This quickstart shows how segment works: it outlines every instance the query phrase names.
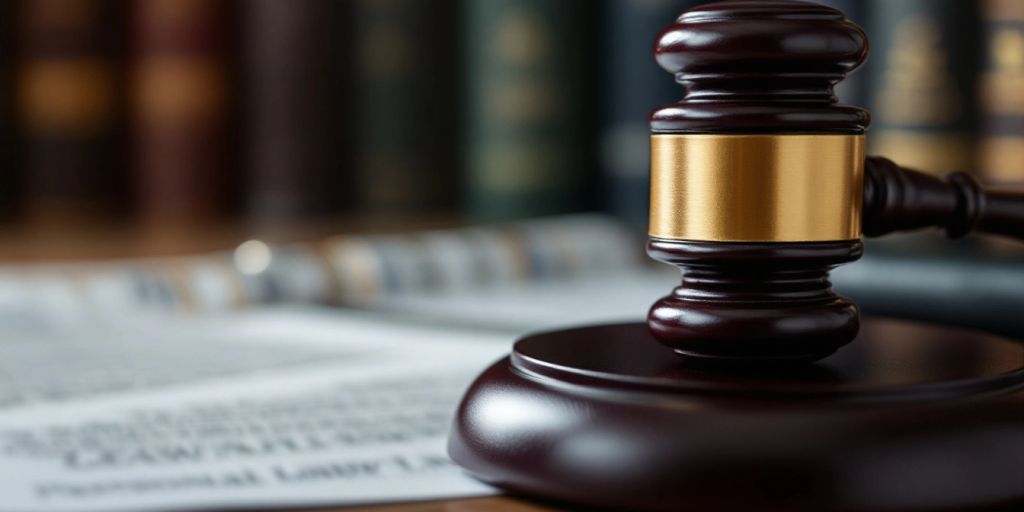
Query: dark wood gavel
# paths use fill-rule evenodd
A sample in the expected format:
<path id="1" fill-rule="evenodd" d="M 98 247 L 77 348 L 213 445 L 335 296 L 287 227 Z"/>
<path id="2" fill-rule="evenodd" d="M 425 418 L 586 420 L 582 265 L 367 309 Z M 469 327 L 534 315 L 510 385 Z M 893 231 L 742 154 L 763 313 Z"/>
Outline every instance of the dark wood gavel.
<path id="1" fill-rule="evenodd" d="M 1024 195 L 985 190 L 968 174 L 958 172 L 943 179 L 901 168 L 887 159 L 864 157 L 868 115 L 863 109 L 837 104 L 831 88 L 864 60 L 867 50 L 865 33 L 834 8 L 796 0 L 729 0 L 696 7 L 682 14 L 658 39 L 655 58 L 687 90 L 684 99 L 652 112 L 650 255 L 684 269 L 681 285 L 651 308 L 647 322 L 577 326 L 522 336 L 509 355 L 480 373 L 459 405 L 449 439 L 449 455 L 472 475 L 500 487 L 589 510 L 749 510 L 801 512 L 986 510 L 1024 505 L 1024 346 L 1017 340 L 918 322 L 860 316 L 856 305 L 832 292 L 828 271 L 862 256 L 862 237 L 938 225 L 954 238 L 973 231 L 1024 236 Z"/>
<path id="2" fill-rule="evenodd" d="M 863 156 L 869 116 L 863 109 L 837 104 L 831 88 L 865 60 L 868 45 L 864 31 L 834 11 L 809 12 L 806 3 L 724 2 L 685 15 L 662 33 L 655 47 L 656 60 L 687 90 L 681 102 L 663 106 L 651 113 L 652 140 L 650 256 L 684 269 L 682 284 L 651 307 L 647 323 L 654 337 L 682 354 L 699 358 L 750 361 L 813 361 L 829 355 L 856 337 L 860 319 L 856 304 L 832 292 L 827 273 L 836 266 L 856 260 L 863 254 L 862 237 L 935 226 L 954 239 L 976 231 L 1024 238 L 1024 193 L 984 189 L 969 173 L 957 172 L 943 179 L 901 167 L 885 158 Z"/>

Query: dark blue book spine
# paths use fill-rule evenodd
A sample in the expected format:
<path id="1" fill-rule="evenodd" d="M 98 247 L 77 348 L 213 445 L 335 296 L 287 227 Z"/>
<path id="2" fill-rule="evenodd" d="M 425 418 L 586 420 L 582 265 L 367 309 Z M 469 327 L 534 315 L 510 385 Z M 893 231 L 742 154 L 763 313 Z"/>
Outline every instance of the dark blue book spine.
<path id="1" fill-rule="evenodd" d="M 655 63 L 651 53 L 653 44 L 661 30 L 667 27 L 686 9 L 704 2 L 668 0 L 604 0 L 602 6 L 604 72 L 601 110 L 603 116 L 600 155 L 604 177 L 607 210 L 641 229 L 646 229 L 649 197 L 649 133 L 647 115 L 656 106 L 678 101 L 684 94 L 682 87 Z"/>
<path id="2" fill-rule="evenodd" d="M 873 93 L 870 103 L 872 127 L 869 137 L 869 151 L 892 158 L 902 165 L 936 173 L 972 169 L 974 162 L 974 133 L 976 122 L 975 83 L 978 71 L 979 35 L 978 3 L 959 0 L 874 0 L 869 3 L 869 35 L 872 51 L 866 70 L 867 89 Z"/>

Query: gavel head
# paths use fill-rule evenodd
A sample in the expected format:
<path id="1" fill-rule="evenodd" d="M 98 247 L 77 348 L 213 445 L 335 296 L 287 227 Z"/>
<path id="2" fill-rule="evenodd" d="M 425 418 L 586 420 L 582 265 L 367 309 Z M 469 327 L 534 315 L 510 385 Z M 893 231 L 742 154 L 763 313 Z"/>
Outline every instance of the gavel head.
<path id="1" fill-rule="evenodd" d="M 654 258 L 683 268 L 682 285 L 652 306 L 647 322 L 654 337 L 682 354 L 695 357 L 745 361 L 808 361 L 825 357 L 854 338 L 859 324 L 857 306 L 832 292 L 827 273 L 836 266 L 860 258 L 863 192 L 864 136 L 869 120 L 864 109 L 837 104 L 832 87 L 863 62 L 867 54 L 867 39 L 863 30 L 834 8 L 793 0 L 732 0 L 700 6 L 683 14 L 659 36 L 655 48 L 656 61 L 686 90 L 682 101 L 657 108 L 651 115 L 651 196 L 648 253 Z"/>

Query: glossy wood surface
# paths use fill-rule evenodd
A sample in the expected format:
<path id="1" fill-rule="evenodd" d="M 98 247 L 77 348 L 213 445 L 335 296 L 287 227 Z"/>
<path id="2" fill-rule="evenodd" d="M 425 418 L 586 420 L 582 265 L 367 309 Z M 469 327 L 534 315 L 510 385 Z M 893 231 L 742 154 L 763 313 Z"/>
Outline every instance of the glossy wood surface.
<path id="1" fill-rule="evenodd" d="M 425 502 L 383 505 L 306 510 L 300 512 L 554 512 L 568 509 L 551 505 L 544 505 L 521 499 L 509 497 L 492 497 L 488 498 L 461 499 Z"/>
<path id="2" fill-rule="evenodd" d="M 796 243 L 742 243 L 698 242 L 652 239 L 647 244 L 648 254 L 655 259 L 684 269 L 681 284 L 651 307 L 648 316 L 648 327 L 657 340 L 682 354 L 710 359 L 768 363 L 812 361 L 825 357 L 852 340 L 857 333 L 859 320 L 856 305 L 832 292 L 827 272 L 838 265 L 859 259 L 864 249 L 860 241 Z"/>
<path id="3" fill-rule="evenodd" d="M 660 34 L 655 45 L 654 58 L 686 91 L 681 101 L 657 108 L 649 117 L 652 133 L 743 134 L 863 134 L 870 122 L 867 113 L 859 108 L 837 104 L 832 88 L 867 57 L 867 38 L 863 30 L 832 7 L 794 0 L 739 0 L 701 5 L 686 12 Z M 781 243 L 736 243 L 651 238 L 647 251 L 654 259 L 680 267 L 684 272 L 683 284 L 652 306 L 647 319 L 651 332 L 662 343 L 683 354 L 717 360 L 772 362 L 812 361 L 829 355 L 857 334 L 858 312 L 852 303 L 832 293 L 827 278 L 828 270 L 861 257 L 862 247 L 858 240 Z"/>
<path id="4" fill-rule="evenodd" d="M 986 189 L 970 174 L 963 172 L 952 173 L 944 179 L 900 166 L 890 160 L 880 157 L 869 157 L 865 165 L 865 183 L 863 227 L 866 236 L 878 236 L 895 232 L 931 227 L 943 228 L 950 238 L 959 238 L 973 232 L 995 234 L 1024 240 L 1024 190 Z"/>
<path id="5" fill-rule="evenodd" d="M 941 511 L 1024 504 L 1024 344 L 979 333 L 916 323 L 867 319 L 858 340 L 815 365 L 782 369 L 754 368 L 736 371 L 685 358 L 654 342 L 643 324 L 596 326 L 538 334 L 519 340 L 510 358 L 496 364 L 479 377 L 460 406 L 448 448 L 454 460 L 480 479 L 514 490 L 578 506 L 626 510 L 889 511 Z"/>
<path id="6" fill-rule="evenodd" d="M 861 256 L 859 240 L 776 243 L 733 243 L 651 238 L 647 250 L 653 258 L 684 269 L 682 285 L 653 306 L 646 323 L 581 327 L 527 336 L 517 343 L 510 356 L 481 373 L 461 402 L 449 440 L 450 457 L 476 477 L 512 491 L 570 504 L 576 510 L 744 510 L 800 512 L 865 512 L 1024 509 L 1024 343 L 979 333 L 919 323 L 860 318 L 856 306 L 831 292 L 827 271 Z M 862 109 L 837 105 L 831 87 L 866 58 L 865 33 L 836 10 L 804 2 L 780 0 L 738 0 L 701 6 L 681 15 L 656 41 L 655 58 L 687 91 L 682 101 L 656 109 L 650 117 L 652 133 L 863 134 L 870 120 Z M 903 171 L 880 160 L 870 160 L 864 218 L 870 234 L 940 225 L 955 237 L 975 228 L 1010 235 L 1019 227 L 1016 198 L 1002 193 L 985 194 L 961 174 L 942 182 Z"/>
<path id="7" fill-rule="evenodd" d="M 552 512 L 577 511 L 581 509 L 568 506 L 543 505 L 532 502 L 522 498 L 500 497 L 492 498 L 449 500 L 408 504 L 322 509 L 300 512 Z M 1019 512 L 1019 508 L 1013 504 L 999 507 L 977 509 L 972 512 Z"/>
<path id="8" fill-rule="evenodd" d="M 0 228 L 0 264 L 15 264 L 35 262 L 76 262 L 117 259 L 185 256 L 209 252 L 232 250 L 246 240 L 257 239 L 272 243 L 283 244 L 319 241 L 332 236 L 349 235 L 404 233 L 420 230 L 455 228 L 466 225 L 466 221 L 457 217 L 442 215 L 421 215 L 390 218 L 355 216 L 319 219 L 300 222 L 266 223 L 225 222 L 208 224 L 198 228 L 183 229 L 178 227 L 129 225 L 89 228 L 72 225 L 51 226 L 46 229 Z"/>
<path id="9" fill-rule="evenodd" d="M 686 91 L 682 101 L 659 107 L 650 114 L 651 129 L 657 133 L 863 133 L 870 121 L 866 111 L 855 106 L 836 105 L 832 87 L 862 63 L 867 55 L 867 37 L 862 29 L 848 20 L 839 10 L 813 3 L 789 0 L 740 0 L 707 4 L 687 11 L 661 33 L 655 44 L 655 57 L 660 66 L 670 73 Z"/>

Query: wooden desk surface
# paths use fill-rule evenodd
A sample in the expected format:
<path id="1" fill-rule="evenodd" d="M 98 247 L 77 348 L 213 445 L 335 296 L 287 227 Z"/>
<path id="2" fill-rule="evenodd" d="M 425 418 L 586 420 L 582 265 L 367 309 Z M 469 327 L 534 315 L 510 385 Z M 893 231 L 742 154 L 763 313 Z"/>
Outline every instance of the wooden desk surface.
<path id="1" fill-rule="evenodd" d="M 94 226 L 58 225 L 41 227 L 23 226 L 0 226 L 0 263 L 75 261 L 177 256 L 232 249 L 245 240 L 256 238 L 271 243 L 285 243 L 314 241 L 337 235 L 383 234 L 413 232 L 425 229 L 451 228 L 464 225 L 461 219 L 439 215 L 422 215 L 414 217 L 354 217 L 325 219 L 298 223 L 258 224 L 239 222 L 214 222 L 200 226 L 180 225 L 143 226 L 137 225 Z"/>
<path id="2" fill-rule="evenodd" d="M 565 509 L 554 508 L 539 505 L 515 498 L 505 497 L 491 497 L 487 498 L 480 498 L 412 503 L 387 505 L 308 510 L 303 512 L 554 512 Z"/>

